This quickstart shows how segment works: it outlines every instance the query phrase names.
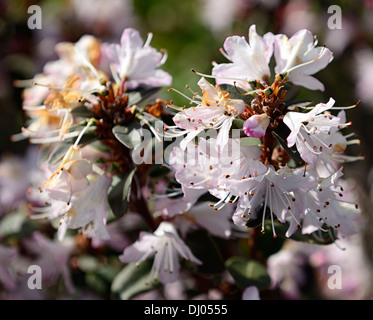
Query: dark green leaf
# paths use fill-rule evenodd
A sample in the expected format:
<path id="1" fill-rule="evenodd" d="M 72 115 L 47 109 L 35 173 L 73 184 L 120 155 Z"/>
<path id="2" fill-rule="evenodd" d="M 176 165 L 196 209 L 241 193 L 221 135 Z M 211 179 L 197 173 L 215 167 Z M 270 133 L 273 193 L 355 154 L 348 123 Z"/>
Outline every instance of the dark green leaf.
<path id="1" fill-rule="evenodd" d="M 136 169 L 132 169 L 128 174 L 119 176 L 114 176 L 113 181 L 108 193 L 108 201 L 114 216 L 118 218 L 122 216 L 127 212 L 128 208 L 128 203 L 130 198 L 132 181 Z"/>
<path id="2" fill-rule="evenodd" d="M 305 108 L 313 104 L 313 102 L 311 101 L 295 101 L 297 102 L 292 102 L 287 104 L 287 110 L 291 111 L 296 110 L 300 108 L 302 108 L 302 110 L 306 110 L 303 108 Z"/>
<path id="3" fill-rule="evenodd" d="M 229 135 L 232 138 L 239 138 L 237 137 L 243 138 L 247 137 L 245 133 L 243 132 L 242 127 L 243 129 L 243 124 L 245 120 L 244 120 L 240 118 L 237 118 L 233 120 Z M 233 130 L 240 130 L 239 134 L 238 136 L 236 132 L 235 133 L 233 136 Z"/>
<path id="4" fill-rule="evenodd" d="M 113 128 L 112 131 L 115 137 L 124 145 L 128 148 L 133 149 L 142 142 L 142 136 L 140 132 L 141 126 L 139 123 L 133 122 L 135 123 L 132 123 L 127 126 L 120 126 L 118 125 Z"/>
<path id="5" fill-rule="evenodd" d="M 57 146 L 50 154 L 47 161 L 50 164 L 54 164 L 61 160 L 69 149 L 75 142 L 75 138 L 70 138 L 58 144 Z M 84 134 L 80 141 L 79 145 L 85 145 L 97 141 L 97 136 L 93 133 L 86 133 L 88 134 Z"/>
<path id="6" fill-rule="evenodd" d="M 198 272 L 206 274 L 212 274 L 221 273 L 224 269 L 224 261 L 221 256 L 220 248 L 223 247 L 222 239 L 211 236 L 206 233 L 199 230 L 189 233 L 186 242 L 191 251 L 198 253 L 197 258 L 202 260 L 203 264 L 198 266 Z M 187 267 L 193 268 L 196 266 L 193 264 L 188 263 Z M 202 242 L 204 245 L 200 246 Z"/>
<path id="7" fill-rule="evenodd" d="M 297 164 L 301 164 L 304 163 L 304 162 L 299 153 L 295 145 L 289 149 L 288 144 L 286 139 L 290 132 L 290 131 L 284 123 L 281 123 L 272 133 L 273 135 L 288 154 Z"/>
<path id="8" fill-rule="evenodd" d="M 148 284 L 148 278 L 152 265 L 152 260 L 147 260 L 142 262 L 139 266 L 136 266 L 136 263 L 132 263 L 125 266 L 118 274 L 115 278 L 112 283 L 111 289 L 114 293 L 118 294 L 122 300 L 126 300 L 130 299 L 136 295 L 140 293 L 148 291 L 153 289 L 159 286 L 159 283 L 153 281 Z"/>
<path id="9" fill-rule="evenodd" d="M 149 172 L 149 175 L 154 178 L 166 176 L 168 173 L 169 175 L 170 169 L 167 167 L 162 165 L 158 165 L 156 164 L 152 166 Z"/>
<path id="10" fill-rule="evenodd" d="M 244 120 L 239 118 L 237 118 L 233 120 L 232 125 L 232 129 L 242 129 L 243 127 Z"/>
<path id="11" fill-rule="evenodd" d="M 260 263 L 254 260 L 250 261 L 243 257 L 239 257 L 235 256 L 228 259 L 225 264 L 229 272 L 235 280 L 238 287 L 243 289 L 249 286 L 256 286 L 259 290 L 264 289 L 269 287 L 271 280 L 269 276 L 265 267 Z"/>

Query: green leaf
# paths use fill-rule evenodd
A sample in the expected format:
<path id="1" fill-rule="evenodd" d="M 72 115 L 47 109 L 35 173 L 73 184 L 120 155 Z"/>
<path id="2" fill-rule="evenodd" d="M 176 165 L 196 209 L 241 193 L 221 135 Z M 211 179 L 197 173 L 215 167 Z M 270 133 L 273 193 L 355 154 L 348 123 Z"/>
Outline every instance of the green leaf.
<path id="1" fill-rule="evenodd" d="M 159 91 L 161 89 L 158 87 L 153 87 L 155 88 L 150 88 L 144 89 L 137 91 L 129 92 L 128 95 L 128 106 L 132 106 L 133 105 L 138 104 L 151 96 Z"/>
<path id="2" fill-rule="evenodd" d="M 98 275 L 94 273 L 88 272 L 90 273 L 86 273 L 85 278 L 85 280 L 88 286 L 90 287 L 99 294 L 103 296 L 105 296 L 109 290 L 109 286 L 108 283 L 106 283 L 104 279 L 103 279 Z"/>
<path id="3" fill-rule="evenodd" d="M 98 258 L 87 254 L 86 254 L 79 256 L 78 261 L 79 269 L 85 272 L 94 272 L 98 268 L 99 264 Z"/>
<path id="4" fill-rule="evenodd" d="M 47 161 L 49 165 L 50 164 L 54 164 L 60 161 L 64 157 L 68 150 L 71 146 L 71 144 L 63 142 L 57 145 L 57 146 L 51 153 Z"/>
<path id="5" fill-rule="evenodd" d="M 64 141 L 59 143 L 56 147 L 50 154 L 47 160 L 48 164 L 55 164 L 61 160 L 65 155 L 68 150 L 75 142 L 76 137 L 74 138 L 67 139 Z M 93 133 L 87 133 L 83 135 L 83 136 L 80 140 L 79 146 L 80 145 L 84 145 L 92 143 L 97 141 L 97 136 Z"/>
<path id="6" fill-rule="evenodd" d="M 268 288 L 271 282 L 270 276 L 268 274 L 265 266 L 258 262 L 253 260 L 250 261 L 243 257 L 234 256 L 228 259 L 225 264 L 229 272 L 235 280 L 238 287 L 243 289 L 249 286 L 256 286 L 260 290 Z"/>
<path id="7" fill-rule="evenodd" d="M 123 176 L 114 176 L 113 181 L 108 193 L 108 201 L 114 216 L 118 218 L 122 216 L 127 212 L 128 208 L 128 203 L 130 198 L 132 181 L 134 174 L 136 169 L 134 167 L 130 172 Z"/>
<path id="8" fill-rule="evenodd" d="M 29 234 L 36 230 L 36 226 L 32 220 L 26 218 L 26 213 L 20 207 L 20 211 L 17 211 L 9 213 L 2 218 L 0 224 L 0 234 L 2 238 L 9 236 L 22 233 Z M 30 232 L 25 232 L 27 230 Z"/>
<path id="9" fill-rule="evenodd" d="M 243 89 L 237 86 L 236 87 L 232 85 L 226 84 L 220 84 L 219 86 L 221 90 L 228 92 L 230 94 L 230 98 L 233 99 L 238 99 L 242 100 L 248 105 L 250 105 L 253 98 L 251 95 L 245 95 L 246 93 L 247 92 Z"/>
<path id="10" fill-rule="evenodd" d="M 140 131 L 142 127 L 139 123 L 134 122 L 126 126 L 122 126 L 118 125 L 113 128 L 112 131 L 115 137 L 124 145 L 129 149 L 133 149 L 142 142 L 142 135 Z"/>
<path id="11" fill-rule="evenodd" d="M 244 147 L 249 146 L 257 146 L 261 144 L 261 142 L 259 138 L 247 137 L 245 137 L 240 139 L 240 145 Z"/>
<path id="12" fill-rule="evenodd" d="M 73 108 L 71 112 L 72 115 L 77 117 L 90 118 L 91 118 L 95 115 L 85 106 L 79 106 L 74 108 Z"/>
<path id="13" fill-rule="evenodd" d="M 157 288 L 160 284 L 154 282 L 148 283 L 148 278 L 152 265 L 152 260 L 143 261 L 138 267 L 135 263 L 127 264 L 118 274 L 113 281 L 111 288 L 112 292 L 119 294 L 120 298 L 123 300 L 128 300 L 140 293 L 148 291 Z"/>

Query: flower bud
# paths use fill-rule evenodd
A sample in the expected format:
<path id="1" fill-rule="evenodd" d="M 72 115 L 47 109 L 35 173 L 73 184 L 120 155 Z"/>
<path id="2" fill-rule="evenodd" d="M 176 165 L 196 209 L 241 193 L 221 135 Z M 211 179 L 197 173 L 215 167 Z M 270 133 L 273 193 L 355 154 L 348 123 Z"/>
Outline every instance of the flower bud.
<path id="1" fill-rule="evenodd" d="M 264 113 L 263 114 L 255 115 L 252 116 L 245 121 L 243 125 L 243 130 L 246 135 L 250 137 L 254 137 L 256 138 L 264 136 L 266 132 L 266 130 L 270 122 L 270 120 L 268 116 Z"/>

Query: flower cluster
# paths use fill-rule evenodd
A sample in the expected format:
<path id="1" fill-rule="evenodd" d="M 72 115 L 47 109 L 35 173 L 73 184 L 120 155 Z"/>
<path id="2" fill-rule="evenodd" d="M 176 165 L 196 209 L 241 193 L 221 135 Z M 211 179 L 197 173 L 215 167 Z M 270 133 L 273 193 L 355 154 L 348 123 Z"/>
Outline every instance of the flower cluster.
<path id="1" fill-rule="evenodd" d="M 324 85 L 312 75 L 329 65 L 333 58 L 331 51 L 323 46 L 317 46 L 317 39 L 308 30 L 301 30 L 289 38 L 282 34 L 267 33 L 263 37 L 257 34 L 255 24 L 249 28 L 248 43 L 244 37 L 232 36 L 227 38 L 221 51 L 230 63 L 214 64 L 211 76 L 192 71 L 202 76 L 198 83 L 203 95 L 195 94 L 190 99 L 192 107 L 182 107 L 173 119 L 177 127 L 185 131 L 185 137 L 170 156 L 170 163 L 175 173 L 175 178 L 182 186 L 185 202 L 196 203 L 201 194 L 208 192 L 218 200 L 210 206 L 217 211 L 231 203 L 236 203 L 232 221 L 240 227 L 260 225 L 263 233 L 266 228 L 266 219 L 270 218 L 273 237 L 277 237 L 275 225 L 278 221 L 289 226 L 285 234 L 289 238 L 299 227 L 305 235 L 318 230 L 325 231 L 334 239 L 337 233 L 343 237 L 356 232 L 351 221 L 358 210 L 357 204 L 343 201 L 343 191 L 340 180 L 344 162 L 359 160 L 362 156 L 352 156 L 345 153 L 347 146 L 360 143 L 358 139 L 350 139 L 354 134 L 343 135 L 342 130 L 352 124 L 346 121 L 345 107 L 336 107 L 333 97 L 326 103 L 288 102 L 285 97 L 290 83 L 313 90 L 324 90 Z M 201 133 L 211 129 L 218 131 L 215 137 L 207 139 Z M 197 163 L 184 160 L 192 158 L 192 154 L 199 155 Z M 275 60 L 274 75 L 269 66 L 273 55 Z M 215 86 L 208 82 L 205 78 L 216 78 Z M 336 115 L 332 114 L 333 110 L 342 110 Z M 246 140 L 250 140 L 250 146 L 245 145 Z"/>
<path id="2" fill-rule="evenodd" d="M 296 237 L 324 244 L 355 233 L 354 219 L 359 211 L 357 204 L 345 200 L 342 184 L 343 163 L 363 158 L 346 154 L 347 145 L 360 143 L 352 133 L 343 135 L 342 130 L 352 125 L 346 119 L 345 110 L 353 107 L 337 107 L 332 97 L 325 103 L 287 101 L 287 92 L 292 85 L 301 86 L 311 90 L 324 90 L 324 85 L 313 76 L 332 62 L 332 52 L 324 46 L 318 46 L 317 39 L 308 30 L 302 30 L 290 37 L 269 33 L 259 36 L 254 25 L 249 28 L 248 38 L 233 36 L 227 38 L 221 51 L 228 63 L 213 63 L 211 76 L 191 70 L 201 77 L 197 83 L 202 93 L 195 92 L 187 85 L 192 98 L 173 88 L 168 91 L 179 93 L 191 103 L 187 106 L 177 106 L 159 94 L 159 88 L 171 86 L 172 76 L 160 68 L 167 60 L 166 50 L 158 51 L 150 45 L 152 34 L 144 41 L 136 29 L 125 29 L 119 43 L 104 43 L 92 36 L 84 36 L 76 43 L 59 43 L 56 48 L 59 59 L 45 65 L 43 71 L 31 80 L 32 86 L 24 90 L 24 109 L 30 121 L 21 133 L 13 136 L 14 141 L 26 138 L 32 143 L 40 145 L 39 178 L 33 180 L 27 194 L 31 219 L 46 218 L 57 222 L 57 238 L 62 243 L 71 237 L 85 237 L 95 247 L 108 242 L 124 251 L 119 257 L 121 262 L 140 268 L 153 257 L 153 262 L 144 279 L 149 287 L 159 282 L 166 284 L 177 281 L 182 267 L 193 273 L 206 261 L 188 246 L 187 235 L 194 230 L 204 230 L 210 235 L 224 239 L 232 239 L 234 233 L 247 234 L 247 230 L 271 231 L 274 237 Z M 60 271 L 67 280 L 69 289 L 74 287 L 66 266 L 66 261 L 74 246 L 56 246 L 37 234 L 31 244 L 25 245 L 33 253 L 38 244 L 51 254 L 58 247 L 64 262 Z M 139 216 L 144 224 L 138 238 L 132 241 L 118 231 L 117 224 L 129 210 Z M 124 277 L 119 275 L 112 287 L 117 288 Z M 249 286 L 248 295 L 253 289 L 256 297 L 257 288 Z M 270 68 L 272 57 L 275 61 L 274 71 Z M 208 78 L 215 79 L 216 84 L 209 82 Z M 165 163 L 154 161 L 161 158 Z"/>
<path id="3" fill-rule="evenodd" d="M 129 150 L 116 139 L 114 127 L 144 123 L 148 123 L 147 117 L 152 117 L 151 113 L 162 107 L 162 103 L 158 100 L 156 106 L 151 107 L 155 110 L 148 113 L 144 109 L 136 108 L 136 104 L 142 101 L 144 97 L 160 86 L 171 84 L 171 75 L 158 68 L 166 61 L 166 54 L 159 52 L 150 45 L 151 33 L 145 43 L 136 29 L 124 29 L 120 44 L 103 43 L 91 36 L 84 36 L 76 43 L 60 43 L 55 47 L 60 59 L 46 64 L 43 73 L 35 76 L 33 80 L 34 86 L 25 90 L 24 108 L 30 119 L 29 125 L 22 129 L 22 133 L 13 137 L 16 140 L 25 137 L 29 138 L 31 143 L 41 144 L 45 155 L 41 166 L 46 180 L 37 187 L 40 192 L 39 199 L 33 199 L 33 212 L 40 213 L 50 218 L 60 218 L 59 237 L 63 238 L 67 229 L 83 228 L 87 234 L 96 236 L 101 239 L 111 238 L 106 229 L 106 223 L 108 212 L 108 193 L 115 176 L 128 173 L 133 168 Z"/>

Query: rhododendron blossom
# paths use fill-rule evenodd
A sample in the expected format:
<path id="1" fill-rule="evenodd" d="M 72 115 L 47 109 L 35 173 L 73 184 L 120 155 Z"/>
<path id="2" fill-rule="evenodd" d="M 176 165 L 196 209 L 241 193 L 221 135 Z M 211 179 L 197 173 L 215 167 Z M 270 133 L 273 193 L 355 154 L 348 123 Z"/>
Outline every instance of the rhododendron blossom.
<path id="1" fill-rule="evenodd" d="M 203 290 L 203 296 L 246 299 L 257 299 L 267 296 L 261 292 L 272 284 L 263 261 L 287 241 L 299 241 L 323 245 L 334 243 L 359 232 L 360 214 L 359 200 L 345 184 L 344 163 L 365 159 L 347 147 L 361 143 L 354 132 L 344 133 L 353 126 L 346 111 L 359 105 L 342 106 L 330 96 L 326 102 L 316 94 L 311 101 L 298 101 L 296 95 L 299 89 L 324 90 L 324 85 L 313 76 L 332 62 L 333 54 L 326 46 L 320 46 L 310 31 L 301 29 L 291 37 L 270 32 L 259 35 L 254 24 L 248 31 L 248 38 L 236 35 L 228 36 L 220 50 L 229 63 L 213 63 L 211 74 L 203 74 L 192 68 L 195 85 L 186 84 L 187 94 L 171 85 L 173 77 L 161 67 L 167 62 L 167 52 L 150 46 L 152 32 L 145 41 L 135 28 L 124 29 L 119 43 L 109 43 L 86 34 L 75 43 L 63 42 L 55 46 L 59 59 L 48 63 L 32 81 L 33 87 L 25 89 L 23 107 L 28 119 L 21 132 L 12 137 L 14 141 L 25 139 L 38 146 L 38 170 L 24 169 L 19 175 L 36 174 L 23 186 L 18 183 L 7 185 L 12 174 L 0 173 L 0 188 L 12 190 L 0 198 L 0 240 L 8 243 L 0 245 L 0 259 L 18 258 L 18 250 L 52 271 L 45 273 L 45 279 L 56 281 L 62 275 L 67 291 L 73 291 L 79 281 L 107 295 L 129 300 L 146 292 L 164 297 L 173 290 L 195 299 L 195 291 Z M 9 271 L 12 264 L 0 261 L 0 285 L 10 290 L 16 288 L 18 279 Z M 28 214 L 17 212 L 3 223 L 9 211 L 13 210 L 12 201 L 23 205 Z M 186 100 L 185 106 L 171 99 L 173 95 Z M 22 232 L 27 232 L 27 239 L 16 240 Z M 276 284 L 282 278 L 274 272 Z M 7 247 L 15 243 L 17 251 Z M 18 85 L 31 83 L 19 80 Z"/>

